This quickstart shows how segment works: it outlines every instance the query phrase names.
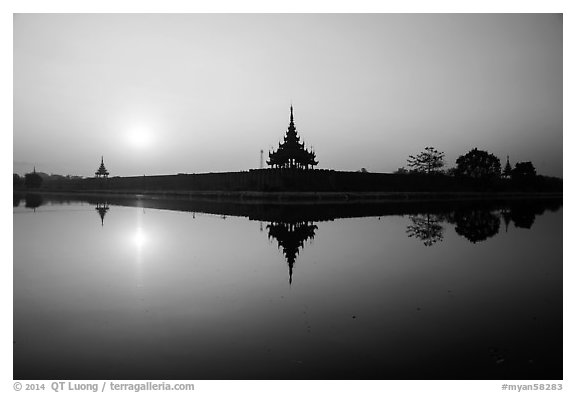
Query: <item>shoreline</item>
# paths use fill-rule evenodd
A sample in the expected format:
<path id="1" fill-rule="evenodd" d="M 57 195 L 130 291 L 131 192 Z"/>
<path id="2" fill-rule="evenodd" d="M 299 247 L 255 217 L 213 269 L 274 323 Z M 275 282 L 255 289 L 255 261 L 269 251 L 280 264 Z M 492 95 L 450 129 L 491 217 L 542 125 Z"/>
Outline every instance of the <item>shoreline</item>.
<path id="1" fill-rule="evenodd" d="M 14 189 L 13 194 L 40 194 L 63 195 L 141 198 L 145 199 L 206 200 L 264 203 L 274 202 L 278 203 L 311 202 L 316 203 L 329 202 L 366 202 L 370 203 L 401 202 L 468 200 L 516 199 L 563 198 L 563 192 L 459 192 L 455 191 L 439 192 L 407 192 L 403 191 L 395 192 L 294 192 L 290 191 L 280 192 L 248 191 L 191 191 L 169 190 L 163 191 L 137 190 L 58 190 L 41 189 Z"/>

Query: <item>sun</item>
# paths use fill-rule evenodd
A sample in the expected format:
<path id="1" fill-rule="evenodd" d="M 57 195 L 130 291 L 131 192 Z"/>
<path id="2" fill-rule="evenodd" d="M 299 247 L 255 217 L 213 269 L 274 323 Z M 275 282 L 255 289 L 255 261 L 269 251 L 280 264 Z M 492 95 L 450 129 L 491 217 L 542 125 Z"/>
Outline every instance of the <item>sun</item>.
<path id="1" fill-rule="evenodd" d="M 151 146 L 153 142 L 153 135 L 151 131 L 148 127 L 142 126 L 133 126 L 127 130 L 126 135 L 126 141 L 128 145 L 136 149 L 145 149 Z"/>

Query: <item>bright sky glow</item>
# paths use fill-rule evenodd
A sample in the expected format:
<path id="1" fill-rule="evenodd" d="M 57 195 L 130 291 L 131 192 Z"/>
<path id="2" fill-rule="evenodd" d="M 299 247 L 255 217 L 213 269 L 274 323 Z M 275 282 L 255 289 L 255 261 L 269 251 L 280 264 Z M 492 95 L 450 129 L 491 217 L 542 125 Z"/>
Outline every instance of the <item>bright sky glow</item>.
<path id="1" fill-rule="evenodd" d="M 150 129 L 144 126 L 133 126 L 127 130 L 125 139 L 128 147 L 138 149 L 147 149 L 152 147 L 154 137 Z"/>
<path id="2" fill-rule="evenodd" d="M 430 145 L 446 153 L 447 166 L 453 166 L 457 157 L 476 147 L 489 151 L 505 162 L 532 161 L 539 173 L 562 176 L 562 14 L 15 14 L 14 19 L 14 171 L 21 174 L 34 168 L 42 172 L 91 176 L 98 167 L 102 154 L 111 176 L 237 171 L 260 167 L 260 149 L 266 152 L 282 138 L 288 125 L 290 102 L 294 104 L 295 125 L 306 146 L 314 146 L 321 168 L 356 171 L 363 167 L 372 172 L 391 172 L 405 165 L 407 157 Z"/>

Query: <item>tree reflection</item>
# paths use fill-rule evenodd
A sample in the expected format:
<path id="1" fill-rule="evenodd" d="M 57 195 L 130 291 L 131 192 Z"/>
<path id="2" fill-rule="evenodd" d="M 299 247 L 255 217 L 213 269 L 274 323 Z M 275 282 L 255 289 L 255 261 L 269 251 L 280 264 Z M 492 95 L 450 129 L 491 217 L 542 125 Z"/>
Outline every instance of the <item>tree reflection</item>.
<path id="1" fill-rule="evenodd" d="M 289 282 L 291 285 L 294 264 L 299 251 L 307 240 L 314 238 L 317 227 L 313 222 L 303 221 L 301 222 L 272 222 L 266 227 L 268 230 L 268 237 L 276 239 L 279 249 L 281 246 L 289 268 Z"/>
<path id="2" fill-rule="evenodd" d="M 409 237 L 414 237 L 422 241 L 425 246 L 431 246 L 437 242 L 442 242 L 444 235 L 444 228 L 441 224 L 440 226 L 441 220 L 438 215 L 426 214 L 420 215 L 413 215 L 408 218 L 412 221 L 412 224 L 407 226 L 406 232 Z"/>
<path id="3" fill-rule="evenodd" d="M 515 227 L 529 229 L 533 226 L 536 216 L 535 212 L 528 209 L 519 209 L 515 208 L 517 209 L 512 209 L 508 212 L 509 220 L 514 223 Z"/>
<path id="4" fill-rule="evenodd" d="M 515 227 L 529 229 L 531 228 L 535 221 L 536 215 L 542 215 L 545 211 L 545 207 L 541 205 L 537 205 L 524 203 L 519 203 L 512 206 L 509 211 L 511 221 L 514 222 Z"/>
<path id="5" fill-rule="evenodd" d="M 17 193 L 13 193 L 13 207 L 17 207 L 20 205 L 21 201 L 23 198 L 22 194 Z"/>
<path id="6" fill-rule="evenodd" d="M 25 207 L 27 208 L 34 209 L 34 212 L 37 207 L 38 207 L 44 204 L 44 200 L 40 194 L 26 194 L 25 197 Z"/>
<path id="7" fill-rule="evenodd" d="M 458 211 L 454 212 L 453 219 L 456 226 L 455 229 L 456 233 L 464 237 L 473 243 L 484 241 L 498 234 L 500 226 L 500 216 L 488 210 L 481 210 Z"/>

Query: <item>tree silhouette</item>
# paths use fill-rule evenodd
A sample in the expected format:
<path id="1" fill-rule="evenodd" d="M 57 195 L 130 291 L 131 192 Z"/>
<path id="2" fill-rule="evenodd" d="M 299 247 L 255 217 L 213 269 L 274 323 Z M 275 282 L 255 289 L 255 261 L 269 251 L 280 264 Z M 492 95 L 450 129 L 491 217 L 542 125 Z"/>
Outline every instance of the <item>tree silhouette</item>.
<path id="1" fill-rule="evenodd" d="M 429 214 L 423 215 L 415 215 L 409 217 L 413 224 L 408 226 L 406 232 L 409 237 L 414 237 L 422 241 L 425 246 L 431 246 L 436 243 L 443 240 L 443 233 L 444 229 L 442 225 L 440 225 L 441 220 L 437 216 Z"/>
<path id="2" fill-rule="evenodd" d="M 444 165 L 444 161 L 443 160 L 445 155 L 444 152 L 441 152 L 432 147 L 426 147 L 424 151 L 415 156 L 410 155 L 408 159 L 408 166 L 412 168 L 414 171 L 429 174 L 439 171 Z"/>
<path id="3" fill-rule="evenodd" d="M 536 171 L 531 161 L 526 162 L 522 162 L 516 163 L 515 168 L 512 170 L 511 175 L 513 179 L 530 179 L 536 177 Z"/>
<path id="4" fill-rule="evenodd" d="M 25 174 L 25 178 L 24 182 L 26 187 L 29 188 L 38 188 L 42 185 L 43 181 L 42 177 L 38 174 L 35 172 L 31 172 L 33 173 L 29 173 Z"/>
<path id="5" fill-rule="evenodd" d="M 22 185 L 22 179 L 18 174 L 14 173 L 13 176 L 13 187 L 17 187 Z"/>
<path id="6" fill-rule="evenodd" d="M 495 156 L 485 151 L 475 148 L 465 155 L 459 157 L 456 161 L 457 166 L 456 169 L 456 174 L 460 176 L 469 177 L 477 179 L 487 179 L 499 177 L 501 168 L 500 160 Z"/>

